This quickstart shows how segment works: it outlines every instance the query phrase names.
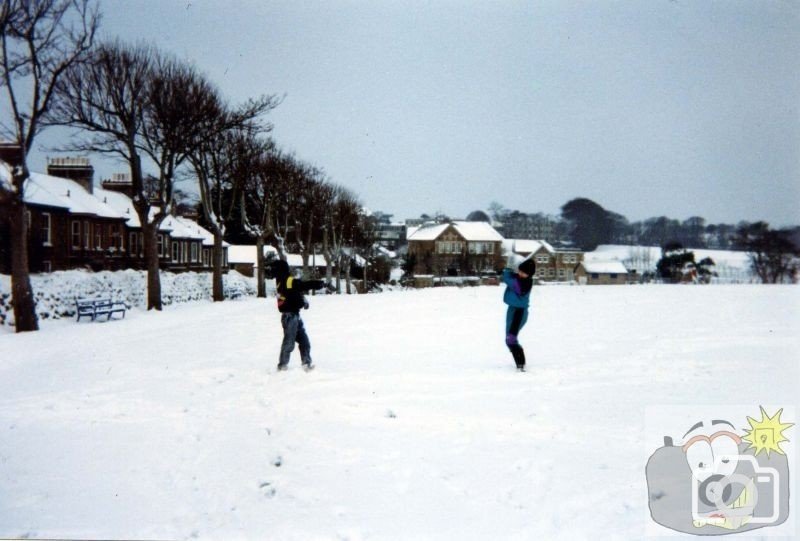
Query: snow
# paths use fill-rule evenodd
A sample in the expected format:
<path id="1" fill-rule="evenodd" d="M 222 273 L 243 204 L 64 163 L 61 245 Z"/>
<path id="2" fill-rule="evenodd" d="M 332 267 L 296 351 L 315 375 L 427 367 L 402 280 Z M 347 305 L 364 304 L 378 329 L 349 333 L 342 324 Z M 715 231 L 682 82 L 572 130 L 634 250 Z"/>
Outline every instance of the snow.
<path id="1" fill-rule="evenodd" d="M 530 254 L 537 253 L 543 246 L 548 253 L 555 253 L 555 249 L 550 244 L 543 240 L 517 239 L 505 239 L 503 242 L 504 251 L 525 254 Z"/>
<path id="2" fill-rule="evenodd" d="M 108 218 L 128 218 L 90 193 L 80 184 L 72 180 L 33 172 L 25 183 L 25 203 L 68 209 L 72 214 L 85 214 Z"/>
<path id="3" fill-rule="evenodd" d="M 606 261 L 621 261 L 628 270 L 636 270 L 639 275 L 656 272 L 656 264 L 661 258 L 661 249 L 656 247 L 618 245 L 600 245 L 594 251 L 585 253 L 584 258 L 585 262 Z M 746 283 L 754 281 L 754 277 L 750 269 L 750 262 L 746 252 L 719 250 L 687 249 L 695 254 L 695 259 L 698 263 L 708 256 L 715 262 L 714 271 L 718 276 L 712 280 L 716 283 Z"/>
<path id="4" fill-rule="evenodd" d="M 15 192 L 15 190 L 12 181 L 12 173 L 10 165 L 4 161 L 0 160 L 0 190 L 4 190 L 11 193 Z"/>
<path id="5" fill-rule="evenodd" d="M 228 261 L 231 263 L 249 263 L 257 266 L 257 245 L 231 245 L 228 251 Z M 327 266 L 327 260 L 324 254 L 317 253 L 309 255 L 308 262 L 309 267 L 314 266 L 318 268 L 323 268 Z M 286 254 L 287 262 L 291 268 L 299 268 L 303 266 L 302 254 Z M 277 257 L 277 251 L 273 246 L 267 245 L 263 247 L 265 256 L 272 254 L 272 257 Z"/>
<path id="6" fill-rule="evenodd" d="M 627 274 L 628 271 L 622 263 L 618 261 L 589 261 L 580 263 L 587 273 L 610 274 Z"/>
<path id="7" fill-rule="evenodd" d="M 0 335 L 0 496 L 0 537 L 190 539 L 642 539 L 653 525 L 661 536 L 671 533 L 648 520 L 645 463 L 666 432 L 646 428 L 645 411 L 655 405 L 795 404 L 798 395 L 800 336 L 800 288 L 789 286 L 634 286 L 534 288 L 531 319 L 520 335 L 528 355 L 530 372 L 517 374 L 504 344 L 502 287 L 444 288 L 376 295 L 311 297 L 311 309 L 303 313 L 318 370 L 304 374 L 295 351 L 288 373 L 274 372 L 282 331 L 273 298 L 171 305 L 160 313 L 131 310 L 125 319 L 102 324 L 43 320 L 41 332 Z M 794 522 L 769 530 L 793 536 Z"/>
<path id="8" fill-rule="evenodd" d="M 435 240 L 451 226 L 467 241 L 486 242 L 502 241 L 503 238 L 491 225 L 484 222 L 475 222 L 456 221 L 446 224 L 428 225 L 424 225 L 414 230 L 409 227 L 407 241 L 431 241 Z"/>
<path id="9" fill-rule="evenodd" d="M 76 298 L 106 298 L 123 303 L 130 307 L 146 308 L 146 272 L 137 270 L 90 272 L 83 270 L 73 270 L 30 275 L 36 301 L 36 309 L 39 320 L 74 318 L 76 309 L 75 302 Z M 211 299 L 211 273 L 201 273 L 189 272 L 177 274 L 169 272 L 161 272 L 162 303 L 166 305 Z M 223 292 L 228 299 L 256 295 L 255 281 L 231 270 L 223 276 Z M 6 331 L 11 332 L 14 319 L 11 301 L 11 281 L 9 276 L 0 274 L 0 335 Z"/>

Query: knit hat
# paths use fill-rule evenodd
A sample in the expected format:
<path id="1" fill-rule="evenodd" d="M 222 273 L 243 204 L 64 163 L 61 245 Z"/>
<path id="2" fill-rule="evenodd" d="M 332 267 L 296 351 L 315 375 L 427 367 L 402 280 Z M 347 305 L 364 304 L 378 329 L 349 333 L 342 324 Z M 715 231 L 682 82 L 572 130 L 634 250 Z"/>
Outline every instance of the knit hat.
<path id="1" fill-rule="evenodd" d="M 519 264 L 518 270 L 530 276 L 534 275 L 536 269 L 534 261 L 531 259 L 527 259 Z"/>
<path id="2" fill-rule="evenodd" d="M 272 271 L 272 275 L 279 280 L 283 280 L 290 275 L 290 271 L 289 267 L 286 261 L 278 260 L 268 264 Z"/>

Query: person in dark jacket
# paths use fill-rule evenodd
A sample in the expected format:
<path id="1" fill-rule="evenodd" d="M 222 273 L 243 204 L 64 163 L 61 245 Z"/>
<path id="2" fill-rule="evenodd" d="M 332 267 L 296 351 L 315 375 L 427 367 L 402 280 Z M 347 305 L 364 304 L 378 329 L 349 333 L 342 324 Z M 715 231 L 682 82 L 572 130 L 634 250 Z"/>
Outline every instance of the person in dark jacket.
<path id="1" fill-rule="evenodd" d="M 524 371 L 526 362 L 524 350 L 518 340 L 518 334 L 527 321 L 532 285 L 532 277 L 535 272 L 535 264 L 531 259 L 526 259 L 519 265 L 517 274 L 507 267 L 503 271 L 503 281 L 507 286 L 503 300 L 508 306 L 506 317 L 506 344 L 511 352 L 518 371 Z"/>
<path id="2" fill-rule="evenodd" d="M 281 322 L 284 333 L 277 370 L 287 370 L 290 357 L 296 342 L 299 346 L 303 368 L 308 371 L 314 368 L 310 354 L 311 346 L 299 310 L 309 307 L 304 295 L 308 291 L 332 287 L 319 280 L 303 280 L 292 277 L 287 261 L 279 260 L 271 265 L 277 288 L 277 302 L 278 308 L 282 315 Z"/>

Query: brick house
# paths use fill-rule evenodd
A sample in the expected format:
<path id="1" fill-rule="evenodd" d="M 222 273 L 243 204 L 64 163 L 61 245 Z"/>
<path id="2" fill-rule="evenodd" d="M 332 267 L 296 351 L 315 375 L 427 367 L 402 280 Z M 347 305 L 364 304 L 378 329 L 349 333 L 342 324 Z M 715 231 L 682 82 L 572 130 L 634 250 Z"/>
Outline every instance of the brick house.
<path id="1" fill-rule="evenodd" d="M 515 239 L 506 239 L 503 244 L 506 251 L 525 257 L 531 256 L 536 265 L 536 278 L 541 281 L 555 281 L 560 282 L 576 280 L 575 272 L 578 265 L 584 258 L 582 251 L 555 249 L 548 242 L 541 240 Z"/>
<path id="2" fill-rule="evenodd" d="M 128 268 L 145 268 L 141 228 L 129 194 L 124 190 L 103 182 L 103 188 L 93 189 L 93 169 L 86 158 L 59 158 L 48 161 L 48 174 L 32 173 L 25 186 L 25 199 L 29 224 L 29 269 L 33 273 L 82 268 L 97 270 L 116 270 Z M 175 271 L 192 270 L 211 270 L 211 250 L 213 246 L 213 235 L 194 221 L 179 217 L 170 216 L 162 224 L 159 234 L 159 251 L 162 269 Z M 8 226 L 0 221 L 0 273 L 10 274 L 11 257 Z M 7 178 L 10 173 L 9 164 L 0 160 L 0 174 Z"/>
<path id="3" fill-rule="evenodd" d="M 498 272 L 503 267 L 502 244 L 503 238 L 490 224 L 482 222 L 453 221 L 449 223 L 441 224 L 423 225 L 416 229 L 410 228 L 408 238 L 408 257 L 414 261 L 414 274 L 425 274 L 460 276 Z"/>

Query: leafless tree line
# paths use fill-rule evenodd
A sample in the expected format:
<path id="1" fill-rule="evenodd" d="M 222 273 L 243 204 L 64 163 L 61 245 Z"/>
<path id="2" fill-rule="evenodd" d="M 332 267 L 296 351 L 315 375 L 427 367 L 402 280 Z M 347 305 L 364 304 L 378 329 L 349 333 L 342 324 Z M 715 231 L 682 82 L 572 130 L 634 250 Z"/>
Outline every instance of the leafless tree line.
<path id="1" fill-rule="evenodd" d="M 11 106 L 10 122 L 2 118 L 2 137 L 17 143 L 21 151 L 9 182 L 0 183 L 0 201 L 12 227 L 12 288 L 17 332 L 38 329 L 29 277 L 23 185 L 30 175 L 26 160 L 37 135 L 47 126 L 67 126 L 78 129 L 78 135 L 58 150 L 112 155 L 128 165 L 133 188 L 133 204 L 142 227 L 148 278 L 147 308 L 161 310 L 158 244 L 158 228 L 174 209 L 177 178 L 188 174 L 197 180 L 204 220 L 214 235 L 213 266 L 213 299 L 222 300 L 223 239 L 232 223 L 238 222 L 258 241 L 259 269 L 263 273 L 263 245 L 272 244 L 284 259 L 289 241 L 300 250 L 307 273 L 309 256 L 320 245 L 328 260 L 327 278 L 332 279 L 331 263 L 336 260 L 338 268 L 347 269 L 364 219 L 357 197 L 328 181 L 323 171 L 281 151 L 268 136 L 272 126 L 263 117 L 282 101 L 275 95 L 264 95 L 233 106 L 210 80 L 189 63 L 146 44 L 129 44 L 118 41 L 94 43 L 100 17 L 93 0 L 5 0 L 0 6 L 0 81 Z M 264 296 L 263 275 L 259 278 L 259 294 Z"/>

